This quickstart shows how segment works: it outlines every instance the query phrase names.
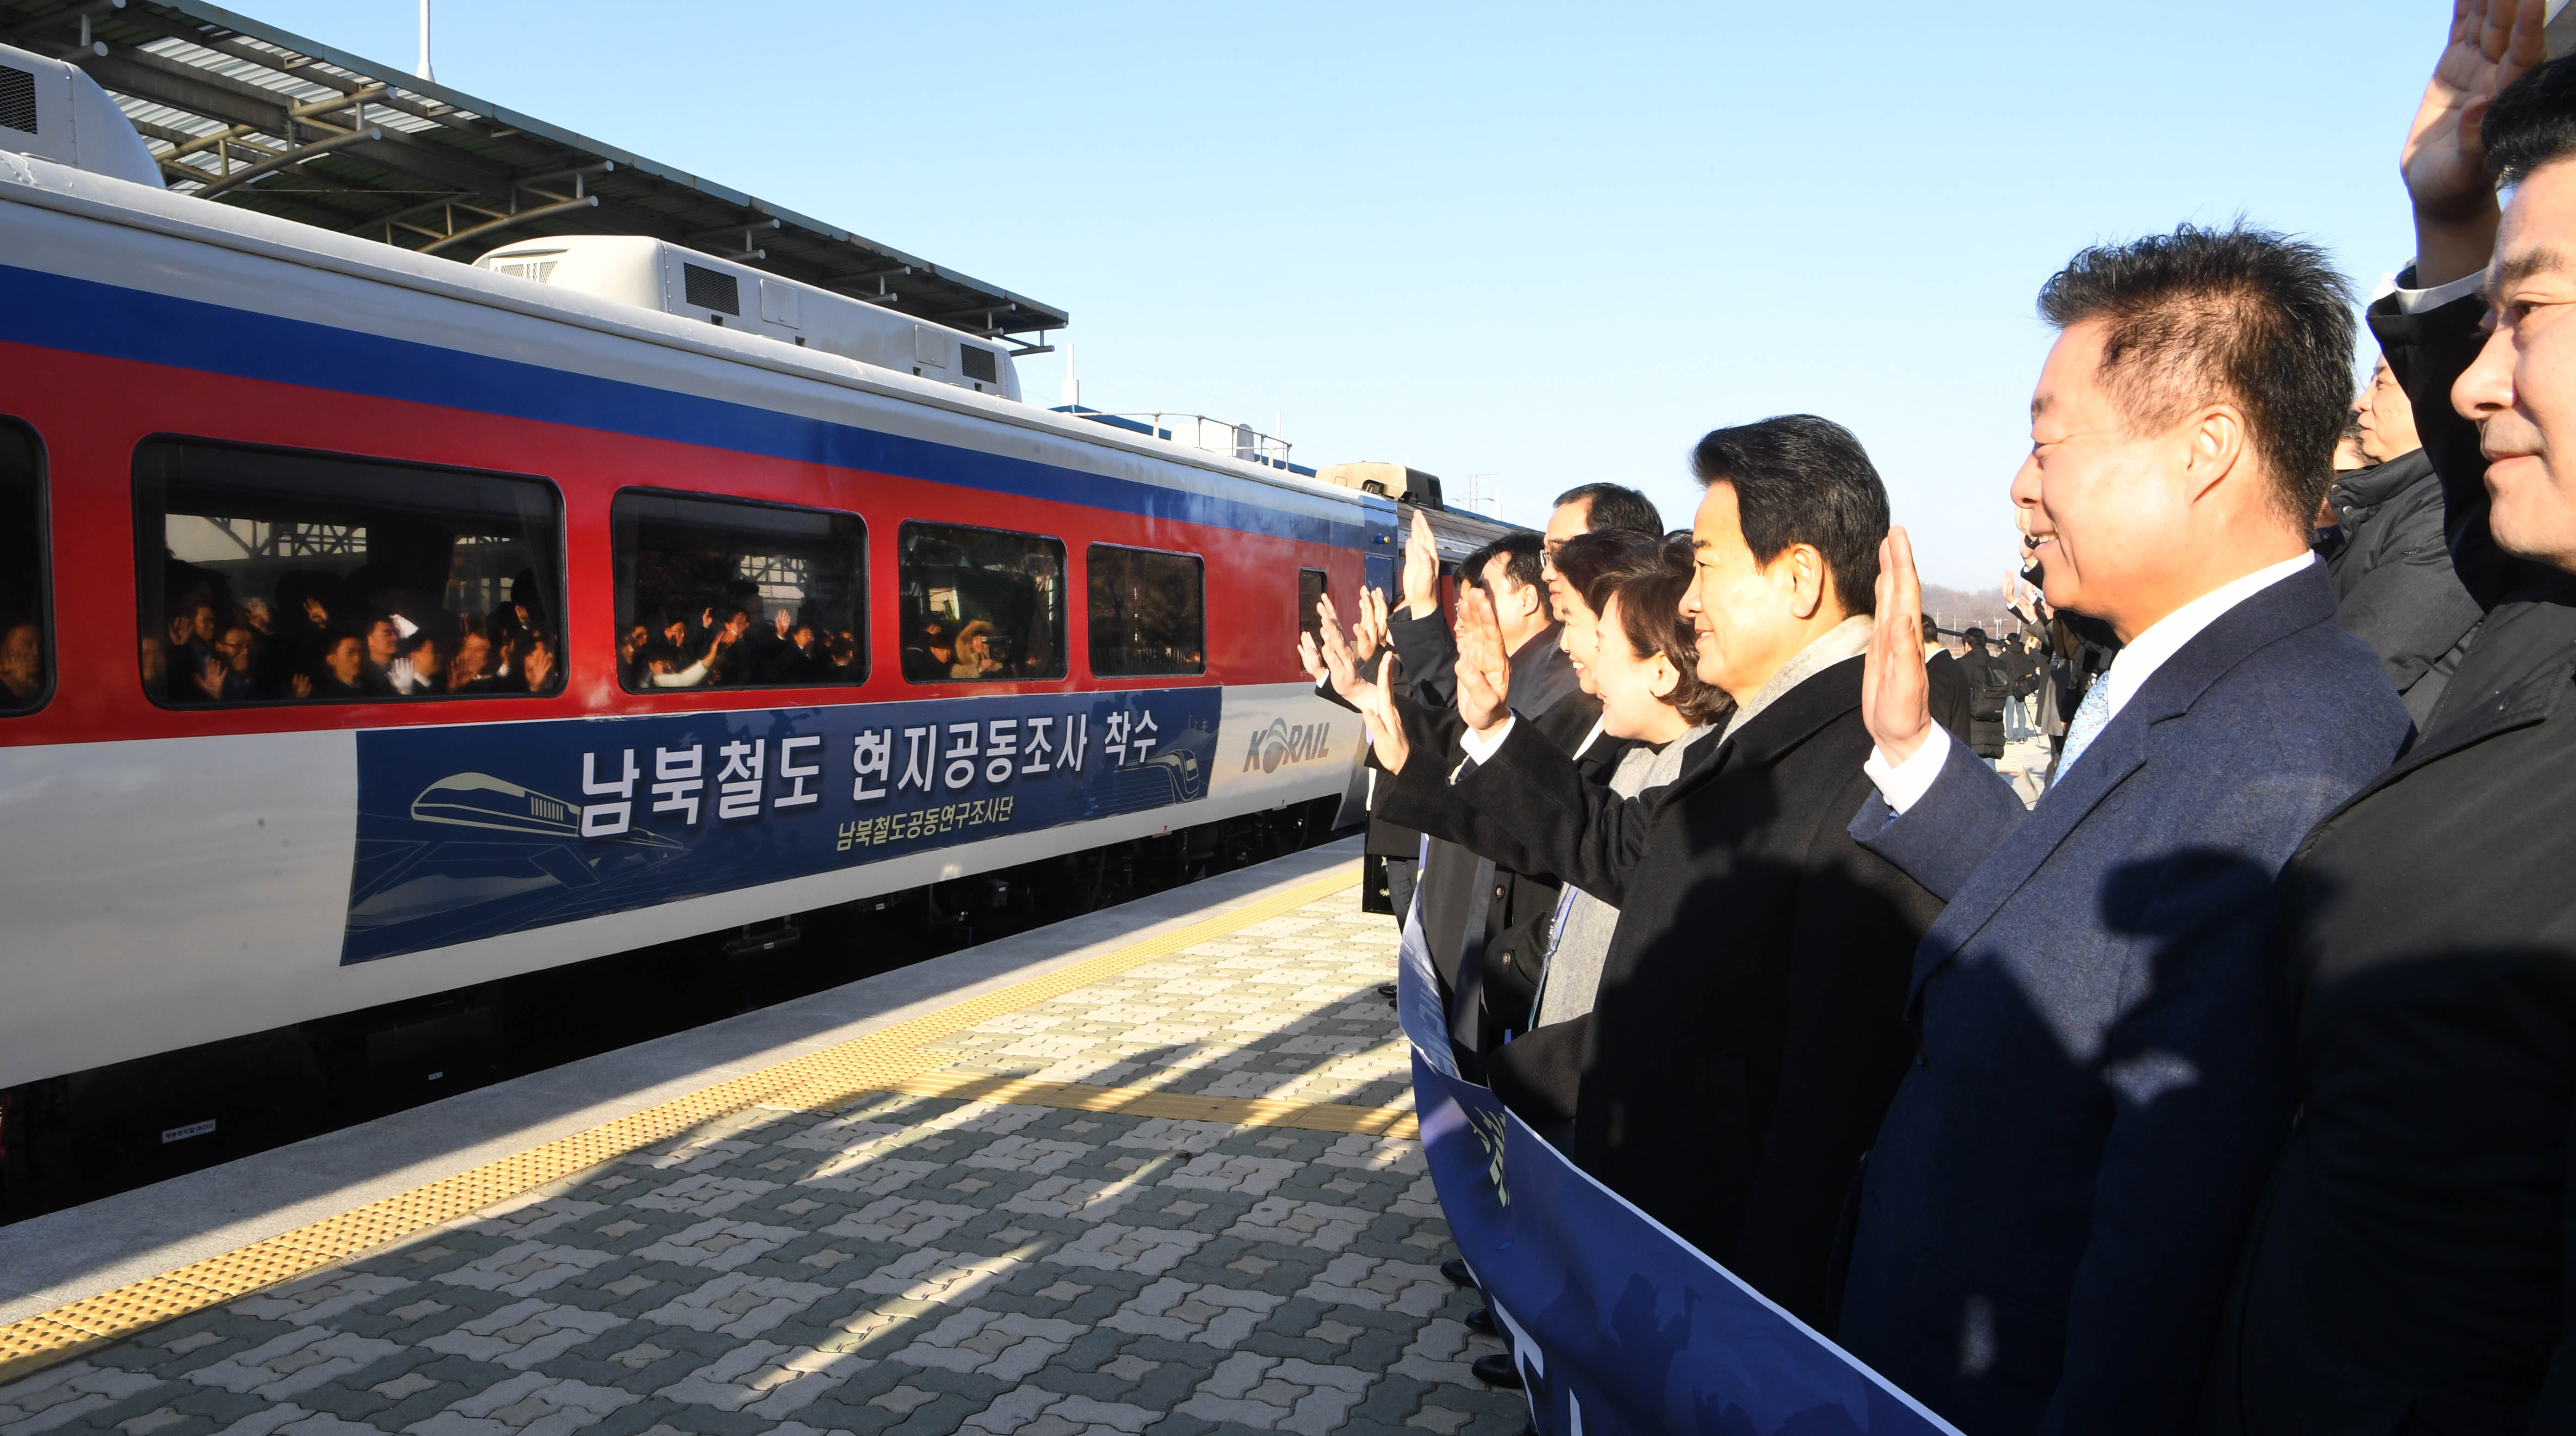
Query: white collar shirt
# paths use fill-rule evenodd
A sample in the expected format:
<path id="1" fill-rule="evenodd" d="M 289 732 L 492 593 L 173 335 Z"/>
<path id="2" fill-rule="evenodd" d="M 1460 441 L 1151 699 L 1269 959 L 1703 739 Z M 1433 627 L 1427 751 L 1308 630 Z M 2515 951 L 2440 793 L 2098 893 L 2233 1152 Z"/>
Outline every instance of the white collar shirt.
<path id="1" fill-rule="evenodd" d="M 2122 648 L 2099 681 L 2108 684 L 2106 724 L 2142 689 L 2157 670 L 2216 620 L 2257 593 L 2319 561 L 2313 553 L 2305 553 L 2242 576 L 2185 603 L 2150 626 Z M 1863 767 L 1891 809 L 1901 815 L 1927 794 L 1943 767 L 1953 739 L 1936 724 L 1925 742 L 1901 764 L 1892 764 L 1874 747 Z"/>

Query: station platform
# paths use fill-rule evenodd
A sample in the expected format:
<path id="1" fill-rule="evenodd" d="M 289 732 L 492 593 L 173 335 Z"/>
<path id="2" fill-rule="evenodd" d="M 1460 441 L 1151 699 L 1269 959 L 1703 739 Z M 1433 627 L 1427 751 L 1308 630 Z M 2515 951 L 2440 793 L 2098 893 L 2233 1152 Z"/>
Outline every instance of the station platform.
<path id="1" fill-rule="evenodd" d="M 1521 1394 L 1483 1387 L 1469 1365 L 1501 1345 L 1462 1324 L 1480 1302 L 1439 1275 L 1451 1247 L 1416 1142 L 1405 1044 L 1378 986 L 1394 978 L 1394 925 L 1358 910 L 1356 838 L 0 1230 L 0 1433 L 418 1433 L 422 1436 L 810 1432 L 1174 1436 L 1229 1430 L 1517 1433 L 1527 1418 Z"/>

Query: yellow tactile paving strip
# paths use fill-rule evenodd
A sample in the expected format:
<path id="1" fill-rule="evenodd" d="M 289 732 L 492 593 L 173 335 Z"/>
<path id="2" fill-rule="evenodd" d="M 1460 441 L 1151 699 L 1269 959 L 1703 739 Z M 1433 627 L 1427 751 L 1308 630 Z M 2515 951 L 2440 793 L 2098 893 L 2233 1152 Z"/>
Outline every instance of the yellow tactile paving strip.
<path id="1" fill-rule="evenodd" d="M 0 1328 L 0 1383 L 141 1330 L 327 1268 L 689 1131 L 708 1121 L 757 1106 L 829 1111 L 867 1093 L 890 1091 L 1012 1104 L 1412 1138 L 1418 1131 L 1411 1111 L 937 1072 L 954 1055 L 920 1050 L 966 1029 L 1294 910 L 1358 883 L 1356 863 L 1324 877 L 1181 928 L 977 997 L 866 1036 L 750 1073 L 335 1216 Z"/>

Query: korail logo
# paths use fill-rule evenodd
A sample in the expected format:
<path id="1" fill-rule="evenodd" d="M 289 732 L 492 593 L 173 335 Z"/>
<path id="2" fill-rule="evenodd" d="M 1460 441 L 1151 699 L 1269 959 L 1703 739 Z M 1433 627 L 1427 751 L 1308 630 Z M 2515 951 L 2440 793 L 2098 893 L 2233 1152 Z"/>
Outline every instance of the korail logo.
<path id="1" fill-rule="evenodd" d="M 1274 719 L 1268 727 L 1253 732 L 1243 771 L 1258 769 L 1266 774 L 1277 771 L 1281 766 L 1330 757 L 1330 723 L 1290 725 L 1283 719 Z"/>

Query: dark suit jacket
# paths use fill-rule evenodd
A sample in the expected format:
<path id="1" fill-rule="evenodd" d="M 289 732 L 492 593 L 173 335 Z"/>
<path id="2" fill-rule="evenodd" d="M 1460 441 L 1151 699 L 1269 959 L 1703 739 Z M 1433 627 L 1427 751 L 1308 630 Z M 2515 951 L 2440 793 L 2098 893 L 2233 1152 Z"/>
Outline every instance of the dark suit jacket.
<path id="1" fill-rule="evenodd" d="M 1872 793 L 1850 832 L 1949 901 L 1914 960 L 1912 1008 L 1922 1044 L 1870 1155 L 1842 1315 L 1842 1344 L 1955 1424 L 1976 1434 L 2172 1432 L 2188 1425 L 2239 1235 L 2289 1116 L 2287 1036 L 2261 960 L 2275 874 L 2310 825 L 2387 764 L 2409 728 L 2374 654 L 2336 624 L 2323 570 L 2314 565 L 2243 600 L 2168 658 L 2031 812 L 2003 780 L 1959 747 L 1927 796 L 1900 818 Z"/>
<path id="2" fill-rule="evenodd" d="M 1492 873 L 1479 874 L 1478 858 L 1435 836 L 1418 881 L 1425 939 L 1440 979 L 1453 995 L 1461 991 L 1463 965 L 1471 950 L 1483 947 Z M 1511 703 L 1513 711 L 1535 724 L 1562 756 L 1573 753 L 1599 714 L 1598 701 L 1581 692 L 1553 623 L 1511 655 Z M 1454 766 L 1457 734 L 1464 729 L 1454 715 L 1456 647 L 1449 626 L 1437 615 L 1427 618 L 1396 617 L 1390 624 L 1390 640 L 1411 679 L 1410 697 L 1415 708 L 1440 735 L 1438 751 Z M 1483 1044 L 1470 1040 L 1470 1051 Z"/>
<path id="3" fill-rule="evenodd" d="M 1967 743 L 1971 738 L 1970 692 L 1967 678 L 1957 659 L 1945 650 L 1931 655 L 1926 659 L 1926 674 L 1929 693 L 1928 705 L 1933 719 L 1957 741 Z"/>
<path id="4" fill-rule="evenodd" d="M 2016 692 L 2016 676 L 2009 658 L 1975 650 L 1956 661 L 1967 688 L 1970 725 L 1969 747 L 1979 757 L 2000 758 L 2006 746 L 2004 717 L 2006 702 Z"/>
<path id="5" fill-rule="evenodd" d="M 1500 1049 L 1497 1064 L 1542 1060 L 1548 1047 L 1574 1042 L 1580 1074 L 1570 1156 L 1595 1176 L 1802 1318 L 1830 1325 L 1828 1269 L 1840 1214 L 1860 1159 L 1913 1045 L 1901 1017 L 1907 961 L 1938 905 L 1925 891 L 1844 833 L 1845 817 L 1869 786 L 1861 767 L 1871 745 L 1858 713 L 1862 660 L 1856 657 L 1813 674 L 1725 740 L 1695 744 L 1677 781 L 1630 800 L 1583 780 L 1541 735 L 1525 726 L 1452 787 L 1443 767 L 1408 763 L 1387 794 L 1391 812 L 1519 870 L 1551 872 L 1622 908 L 1589 1019 L 1542 1028 Z"/>
<path id="6" fill-rule="evenodd" d="M 1495 1022 L 1514 1033 L 1528 1029 L 1539 981 L 1554 938 L 1554 927 L 1562 893 L 1561 881 L 1552 874 L 1525 874 L 1497 865 L 1488 909 L 1482 961 L 1486 1008 Z M 1576 772 L 1584 781 L 1606 786 L 1635 742 L 1600 734 L 1575 759 Z"/>
<path id="7" fill-rule="evenodd" d="M 2302 1116 L 2276 1167 L 2212 1369 L 2207 1430 L 2226 1433 L 2576 1432 L 2576 904 L 2569 901 L 2576 846 L 2576 600 L 2566 575 L 2515 560 L 2492 540 L 2476 432 L 2447 402 L 2452 383 L 2479 348 L 2479 299 L 2408 317 L 2375 306 L 2370 317 L 2440 472 L 2456 573 L 2487 613 L 2423 734 L 2397 765 L 2320 824 L 2285 873 L 2273 954 L 2297 999 L 2296 1091 Z"/>

